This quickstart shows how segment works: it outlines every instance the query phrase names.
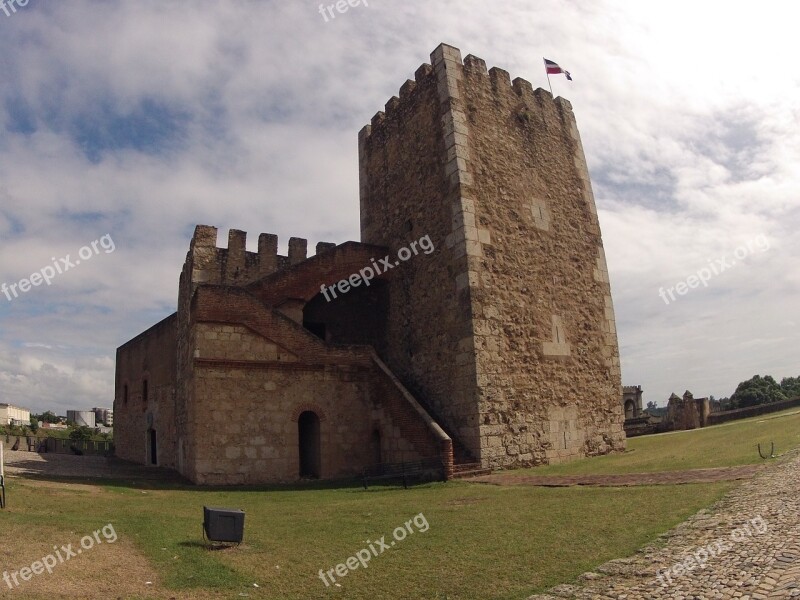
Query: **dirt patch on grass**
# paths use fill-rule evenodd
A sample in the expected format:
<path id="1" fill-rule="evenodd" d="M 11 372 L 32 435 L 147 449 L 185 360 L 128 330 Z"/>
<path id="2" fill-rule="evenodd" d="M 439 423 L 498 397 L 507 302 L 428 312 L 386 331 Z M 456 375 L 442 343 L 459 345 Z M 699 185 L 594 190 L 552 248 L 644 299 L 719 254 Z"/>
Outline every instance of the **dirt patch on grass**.
<path id="1" fill-rule="evenodd" d="M 668 485 L 698 483 L 709 483 L 750 479 L 759 471 L 763 469 L 765 465 L 745 465 L 745 466 L 679 471 L 622 474 L 545 476 L 527 475 L 521 476 L 513 474 L 498 473 L 471 478 L 470 482 L 500 485 L 521 485 L 550 487 L 585 486 L 609 486 Z"/>
<path id="2" fill-rule="evenodd" d="M 77 598 L 158 597 L 158 577 L 156 572 L 130 542 L 118 538 L 113 544 L 100 533 L 101 544 L 93 538 L 92 546 L 86 539 L 85 544 L 88 548 L 81 548 L 81 536 L 86 535 L 93 536 L 91 531 L 75 533 L 44 528 L 30 528 L 4 524 L 0 538 L 2 545 L 0 560 L 7 571 L 13 589 L 8 590 L 8 582 L 1 582 L 2 588 L 11 597 L 31 599 L 46 598 Z M 25 581 L 19 571 L 25 567 L 29 568 L 48 555 L 55 559 L 56 564 L 50 574 L 45 570 L 39 575 L 27 573 L 29 580 Z M 73 556 L 61 546 L 69 546 Z M 13 580 L 15 574 L 17 586 Z"/>
<path id="3" fill-rule="evenodd" d="M 21 524 L 14 521 L 15 511 L 27 511 L 30 507 L 14 506 L 11 496 L 8 508 L 0 512 L 0 571 L 8 572 L 11 588 L 0 578 L 0 589 L 5 597 L 29 600 L 153 598 L 183 600 L 220 598 L 219 594 L 195 590 L 178 593 L 163 589 L 156 570 L 132 542 L 119 536 L 113 542 L 116 531 L 108 529 L 95 537 L 92 530 L 74 532 L 58 526 Z M 98 497 L 108 492 L 99 486 L 15 478 L 16 484 L 51 494 L 62 492 L 65 496 L 77 492 Z M 41 574 L 27 574 L 30 579 L 26 582 L 18 571 L 28 568 L 48 555 L 55 556 L 56 564 L 50 573 L 43 569 Z M 88 535 L 93 539 L 90 547 L 89 540 L 84 540 L 85 548 L 80 547 L 82 538 Z M 66 558 L 68 553 L 61 547 L 71 545 L 72 556 Z M 102 530 L 104 523 L 98 523 L 95 529 Z M 86 506 L 87 512 L 92 510 L 91 501 Z M 16 585 L 12 576 L 16 574 Z"/>

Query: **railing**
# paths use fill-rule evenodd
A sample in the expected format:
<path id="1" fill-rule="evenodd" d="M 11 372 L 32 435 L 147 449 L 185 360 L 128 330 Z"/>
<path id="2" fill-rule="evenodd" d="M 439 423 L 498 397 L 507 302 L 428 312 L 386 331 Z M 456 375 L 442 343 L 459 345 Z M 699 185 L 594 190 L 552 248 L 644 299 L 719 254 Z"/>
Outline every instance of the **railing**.
<path id="1" fill-rule="evenodd" d="M 395 395 L 389 394 L 384 400 L 386 408 L 394 422 L 398 425 L 406 439 L 414 440 L 417 450 L 425 454 L 439 452 L 438 459 L 443 466 L 443 477 L 445 481 L 451 478 L 453 473 L 453 441 L 444 431 L 441 427 L 402 384 L 389 368 L 379 357 L 375 351 L 371 350 L 372 359 L 384 376 L 389 388 Z"/>
<path id="2" fill-rule="evenodd" d="M 382 463 L 364 468 L 362 476 L 364 488 L 367 489 L 370 481 L 383 480 L 395 480 L 402 481 L 403 487 L 407 489 L 409 481 L 414 480 L 423 481 L 446 480 L 445 473 L 445 467 L 440 456 L 420 460 L 395 463 Z"/>

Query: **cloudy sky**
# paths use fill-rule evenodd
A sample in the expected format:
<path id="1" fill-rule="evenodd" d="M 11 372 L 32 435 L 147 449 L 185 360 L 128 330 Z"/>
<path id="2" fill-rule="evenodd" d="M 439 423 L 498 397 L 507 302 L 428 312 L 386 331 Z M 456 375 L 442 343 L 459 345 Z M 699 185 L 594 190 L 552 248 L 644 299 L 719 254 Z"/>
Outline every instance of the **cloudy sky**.
<path id="1" fill-rule="evenodd" d="M 175 310 L 178 276 L 195 223 L 219 226 L 222 247 L 231 226 L 251 232 L 248 247 L 254 251 L 258 232 L 278 233 L 284 254 L 289 236 L 336 242 L 358 239 L 357 133 L 443 41 L 544 88 L 543 55 L 570 70 L 574 81 L 553 77 L 554 92 L 571 100 L 576 112 L 597 199 L 615 303 L 625 384 L 642 384 L 646 399 L 663 405 L 670 392 L 728 396 L 739 381 L 755 374 L 800 375 L 798 356 L 800 221 L 800 72 L 796 60 L 796 23 L 790 2 L 681 2 L 530 0 L 371 0 L 325 21 L 315 0 L 225 0 L 31 0 L 0 20 L 0 283 L 11 285 L 48 266 L 56 272 L 50 283 L 0 298 L 0 400 L 42 411 L 112 405 L 115 347 Z"/>

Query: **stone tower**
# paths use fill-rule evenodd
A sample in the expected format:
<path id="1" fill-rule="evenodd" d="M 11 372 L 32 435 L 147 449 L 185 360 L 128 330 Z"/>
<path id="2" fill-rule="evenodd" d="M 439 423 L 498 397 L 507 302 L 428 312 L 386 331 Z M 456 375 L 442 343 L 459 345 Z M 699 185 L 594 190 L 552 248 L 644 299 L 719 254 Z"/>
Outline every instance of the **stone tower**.
<path id="1" fill-rule="evenodd" d="M 595 204 L 582 146 L 570 103 L 496 68 L 487 69 L 484 61 L 471 55 L 462 60 L 459 49 L 441 44 L 431 55 L 432 66 L 425 63 L 359 134 L 361 231 L 362 243 L 386 246 L 393 252 L 428 234 L 437 248 L 431 255 L 416 257 L 397 269 L 389 283 L 387 327 L 380 351 L 391 368 L 452 436 L 463 461 L 473 459 L 492 467 L 548 463 L 575 457 L 601 454 L 625 448 L 618 344 L 609 281 Z"/>

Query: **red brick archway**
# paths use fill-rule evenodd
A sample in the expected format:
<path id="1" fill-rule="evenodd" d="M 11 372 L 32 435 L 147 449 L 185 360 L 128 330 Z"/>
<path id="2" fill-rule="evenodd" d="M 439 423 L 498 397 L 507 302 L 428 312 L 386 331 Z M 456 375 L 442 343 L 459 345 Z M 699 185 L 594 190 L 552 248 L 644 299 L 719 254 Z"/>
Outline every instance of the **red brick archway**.
<path id="1" fill-rule="evenodd" d="M 302 413 L 307 411 L 314 412 L 317 416 L 320 422 L 326 421 L 326 416 L 324 411 L 319 405 L 311 403 L 305 403 L 300 405 L 296 406 L 292 414 L 291 420 L 294 422 L 298 422 L 299 418 Z"/>

